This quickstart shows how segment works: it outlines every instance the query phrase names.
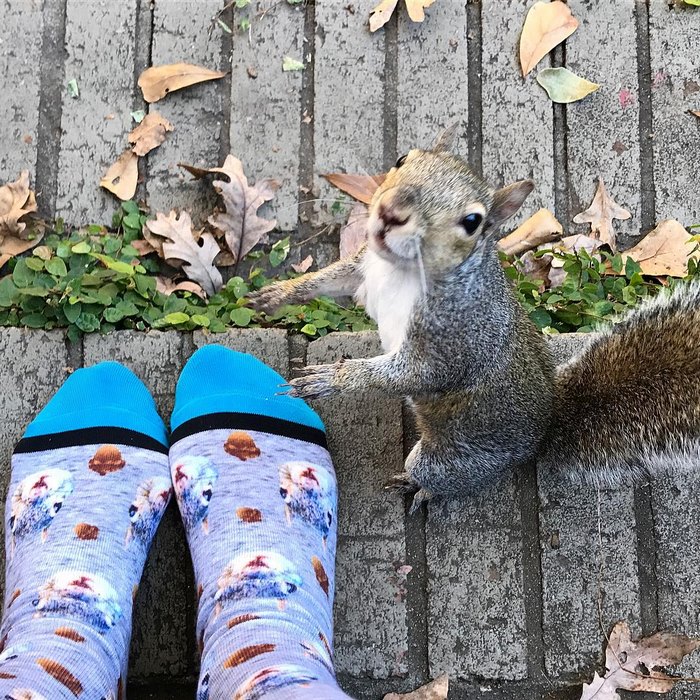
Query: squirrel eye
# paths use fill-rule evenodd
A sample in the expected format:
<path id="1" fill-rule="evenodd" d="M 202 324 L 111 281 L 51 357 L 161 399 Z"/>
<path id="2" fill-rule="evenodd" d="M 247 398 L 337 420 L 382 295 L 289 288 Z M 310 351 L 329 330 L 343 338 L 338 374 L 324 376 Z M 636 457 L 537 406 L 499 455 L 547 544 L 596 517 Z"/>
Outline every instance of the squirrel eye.
<path id="1" fill-rule="evenodd" d="M 397 161 L 395 165 L 396 168 L 400 168 L 405 162 L 407 158 L 407 155 L 402 155 Z"/>
<path id="2" fill-rule="evenodd" d="M 461 220 L 460 224 L 468 234 L 473 234 L 479 227 L 483 219 L 482 215 L 475 213 L 473 213 L 466 216 Z"/>

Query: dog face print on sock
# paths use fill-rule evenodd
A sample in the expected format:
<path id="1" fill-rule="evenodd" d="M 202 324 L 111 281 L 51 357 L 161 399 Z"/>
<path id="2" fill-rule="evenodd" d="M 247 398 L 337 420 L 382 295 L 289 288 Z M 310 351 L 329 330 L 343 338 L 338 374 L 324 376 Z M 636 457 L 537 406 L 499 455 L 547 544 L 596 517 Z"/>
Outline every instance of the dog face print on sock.
<path id="1" fill-rule="evenodd" d="M 171 496 L 171 480 L 161 477 L 154 477 L 139 484 L 136 495 L 129 508 L 129 514 L 131 522 L 126 537 L 127 546 L 132 540 L 136 540 L 143 544 L 150 543 Z"/>
<path id="2" fill-rule="evenodd" d="M 34 602 L 37 615 L 53 615 L 74 617 L 94 627 L 103 633 L 111 629 L 122 616 L 117 594 L 110 584 L 102 576 L 73 571 L 59 571 L 38 592 L 38 597 Z"/>
<path id="3" fill-rule="evenodd" d="M 185 527 L 189 533 L 200 522 L 203 531 L 208 534 L 208 519 L 209 506 L 218 474 L 211 461 L 205 457 L 187 455 L 177 461 L 172 468 L 172 479 L 174 488 L 177 495 L 182 517 Z"/>

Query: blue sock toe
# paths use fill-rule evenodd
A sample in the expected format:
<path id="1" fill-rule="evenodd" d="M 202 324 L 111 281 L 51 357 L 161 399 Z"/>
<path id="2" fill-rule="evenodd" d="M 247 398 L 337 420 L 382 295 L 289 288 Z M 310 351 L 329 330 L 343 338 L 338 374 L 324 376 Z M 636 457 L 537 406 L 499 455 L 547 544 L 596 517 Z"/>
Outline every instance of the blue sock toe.
<path id="1" fill-rule="evenodd" d="M 87 428 L 104 427 L 115 427 L 128 429 L 150 436 L 164 445 L 168 444 L 166 429 L 156 409 L 155 403 L 147 388 L 131 370 L 116 362 L 103 362 L 88 368 L 79 369 L 72 373 L 53 397 L 27 428 L 24 437 L 33 437 Z"/>
<path id="2" fill-rule="evenodd" d="M 231 350 L 219 345 L 207 345 L 196 351 L 184 367 L 177 384 L 174 410 L 171 419 L 171 430 L 175 430 L 188 420 L 215 413 L 242 413 L 260 415 L 280 419 L 323 430 L 324 426 L 318 415 L 301 399 L 278 394 L 284 390 L 279 387 L 287 381 L 271 368 L 251 355 Z"/>

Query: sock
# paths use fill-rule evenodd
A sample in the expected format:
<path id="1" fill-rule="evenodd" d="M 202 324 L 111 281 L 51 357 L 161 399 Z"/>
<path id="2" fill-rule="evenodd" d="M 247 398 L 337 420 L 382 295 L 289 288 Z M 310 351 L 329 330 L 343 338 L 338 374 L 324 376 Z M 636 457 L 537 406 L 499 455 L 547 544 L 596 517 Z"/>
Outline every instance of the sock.
<path id="1" fill-rule="evenodd" d="M 332 661 L 332 609 L 336 539 L 336 481 L 320 419 L 302 400 L 277 395 L 285 379 L 254 357 L 211 345 L 198 350 L 184 367 L 178 383 L 172 420 L 171 473 L 192 556 L 199 599 L 197 632 L 202 658 L 197 700 L 255 700 L 269 698 L 334 700 L 348 697 L 336 685 Z"/>
<path id="2" fill-rule="evenodd" d="M 3 620 L 0 629 L 0 698 L 4 700 L 115 700 L 124 698 L 133 601 L 152 539 L 171 494 L 166 432 L 148 390 L 130 370 L 112 361 L 74 372 L 29 426 L 14 452 L 5 514 L 6 580 Z"/>

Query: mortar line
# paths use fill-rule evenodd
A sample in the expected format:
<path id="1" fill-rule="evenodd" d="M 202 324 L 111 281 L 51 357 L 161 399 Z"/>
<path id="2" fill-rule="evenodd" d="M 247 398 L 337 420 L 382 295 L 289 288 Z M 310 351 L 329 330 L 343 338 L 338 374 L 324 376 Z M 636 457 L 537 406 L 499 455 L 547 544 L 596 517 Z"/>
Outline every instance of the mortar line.
<path id="1" fill-rule="evenodd" d="M 659 624 L 657 571 L 658 563 L 656 545 L 651 485 L 647 484 L 634 488 L 633 506 L 635 521 L 637 565 L 639 586 L 640 616 L 643 636 L 656 632 Z"/>
<path id="2" fill-rule="evenodd" d="M 231 124 L 232 84 L 233 54 L 234 49 L 233 34 L 222 30 L 221 46 L 220 69 L 226 72 L 219 89 L 223 90 L 222 107 L 222 121 L 219 148 L 219 160 L 222 164 L 231 151 L 231 136 L 230 132 Z M 224 14 L 222 19 L 233 32 L 235 28 L 234 5 L 230 6 Z"/>
<path id="3" fill-rule="evenodd" d="M 543 608 L 542 564 L 539 519 L 539 499 L 537 469 L 534 462 L 519 473 L 521 526 L 522 532 L 523 588 L 524 599 L 528 678 L 537 681 L 546 677 Z"/>
<path id="4" fill-rule="evenodd" d="M 398 41 L 398 13 L 394 13 L 384 28 L 385 41 L 383 81 L 384 94 L 383 109 L 383 165 L 385 170 L 389 170 L 395 163 L 397 159 L 398 127 L 398 54 L 399 50 Z"/>
<path id="5" fill-rule="evenodd" d="M 468 159 L 471 166 L 479 176 L 483 175 L 483 134 L 482 111 L 482 50 L 483 52 L 481 5 L 480 0 L 467 0 L 466 8 L 467 16 L 467 55 L 468 73 L 467 96 L 467 123 Z"/>
<path id="6" fill-rule="evenodd" d="M 154 16 L 155 10 L 150 0 L 137 0 L 134 39 L 134 67 L 132 111 L 142 110 L 146 113 L 150 112 L 148 103 L 144 99 L 138 84 L 138 79 L 142 72 L 151 65 L 153 48 L 155 20 Z M 149 158 L 139 158 L 139 164 L 140 176 L 136 192 L 136 198 L 146 202 L 147 196 L 146 184 L 149 180 Z M 140 48 L 147 47 L 145 51 Z M 130 128 L 133 123 L 129 122 Z"/>
<path id="7" fill-rule="evenodd" d="M 297 224 L 299 240 L 305 240 L 313 235 L 313 226 L 312 221 L 314 213 L 313 204 L 307 201 L 314 198 L 315 136 L 315 92 L 316 24 L 315 1 L 309 0 L 304 7 L 304 20 L 302 56 L 310 55 L 302 75 L 299 122 L 300 128 L 298 184 L 298 215 Z"/>
<path id="8" fill-rule="evenodd" d="M 654 228 L 656 217 L 653 135 L 653 106 L 651 92 L 652 81 L 651 70 L 651 56 L 648 0 L 636 0 L 635 5 L 636 40 L 637 65 L 639 100 L 639 126 L 641 227 L 642 231 L 648 231 Z"/>
<path id="9" fill-rule="evenodd" d="M 406 554 L 406 564 L 412 567 L 407 577 L 406 586 L 407 661 L 408 673 L 414 687 L 424 684 L 430 680 L 430 665 L 428 644 L 429 612 L 427 547 L 427 508 L 423 507 L 412 516 L 408 514 L 412 499 L 412 494 L 405 499 L 404 527 Z M 408 407 L 402 403 L 402 429 L 404 458 L 408 455 L 417 438 L 413 417 Z"/>
<path id="10" fill-rule="evenodd" d="M 37 126 L 37 161 L 35 165 L 35 185 L 40 215 L 50 221 L 55 217 L 60 148 L 61 142 L 62 101 L 65 78 L 65 64 L 67 53 L 65 47 L 67 0 L 47 0 L 42 12 L 43 26 L 40 75 L 39 118 Z"/>
<path id="11" fill-rule="evenodd" d="M 553 103 L 553 158 L 555 213 L 558 220 L 566 226 L 571 222 L 570 203 L 570 183 L 568 169 L 568 130 L 566 104 Z M 564 45 L 559 45 L 552 52 L 552 67 L 564 67 L 566 63 L 566 49 Z"/>

